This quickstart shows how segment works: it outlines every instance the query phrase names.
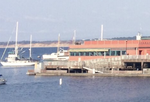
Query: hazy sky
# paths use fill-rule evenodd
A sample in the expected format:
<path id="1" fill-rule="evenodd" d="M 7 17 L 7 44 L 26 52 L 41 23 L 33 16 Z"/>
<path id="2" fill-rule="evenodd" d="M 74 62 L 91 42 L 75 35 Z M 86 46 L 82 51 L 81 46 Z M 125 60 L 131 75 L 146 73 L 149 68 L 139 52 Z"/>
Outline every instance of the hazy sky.
<path id="1" fill-rule="evenodd" d="M 0 42 L 4 41 L 8 41 L 9 37 L 12 36 L 11 40 L 15 41 L 15 30 L 16 22 L 19 21 L 19 31 L 18 40 L 20 41 L 25 40 L 29 40 L 32 33 L 33 39 L 37 41 L 42 41 L 57 40 L 59 32 L 60 34 L 60 40 L 71 40 L 73 37 L 74 30 L 76 30 L 76 39 L 81 39 L 100 38 L 101 27 L 102 23 L 104 27 L 104 38 L 120 37 L 129 36 L 131 37 L 136 35 L 139 31 L 145 36 L 150 36 L 150 0 L 0 0 Z"/>

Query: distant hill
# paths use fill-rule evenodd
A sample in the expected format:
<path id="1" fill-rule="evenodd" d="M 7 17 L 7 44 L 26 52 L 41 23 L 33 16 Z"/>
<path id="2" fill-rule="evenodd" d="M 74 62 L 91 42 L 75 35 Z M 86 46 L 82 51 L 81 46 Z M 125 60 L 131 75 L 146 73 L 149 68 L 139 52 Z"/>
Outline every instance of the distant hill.
<path id="1" fill-rule="evenodd" d="M 59 42 L 57 41 L 32 41 L 32 44 L 40 43 L 43 44 L 57 44 Z M 18 41 L 18 44 L 30 44 L 30 41 Z M 69 44 L 70 43 L 71 45 L 72 41 L 61 41 L 60 44 L 63 43 L 68 43 Z M 11 41 L 10 40 L 9 45 L 14 45 L 15 43 L 15 41 Z M 0 45 L 7 45 L 7 42 L 0 42 Z"/>
<path id="2" fill-rule="evenodd" d="M 57 47 L 58 45 L 58 41 L 33 41 L 32 43 L 32 47 Z M 30 47 L 30 41 L 19 41 L 18 43 L 18 47 Z M 72 45 L 72 41 L 61 41 L 59 45 L 61 47 L 68 47 L 71 43 Z M 7 43 L 8 42 L 0 42 L 0 48 L 2 48 L 6 47 Z M 15 46 L 15 41 L 11 41 L 11 43 L 10 41 L 8 47 L 12 47 L 11 48 Z"/>
<path id="3" fill-rule="evenodd" d="M 57 45 L 58 41 L 32 41 L 32 47 L 57 47 Z M 136 38 L 136 36 L 132 36 L 134 37 L 117 37 L 106 39 L 109 40 L 135 40 Z M 69 45 L 73 43 L 73 41 L 69 40 L 64 41 L 66 40 L 60 42 L 60 46 L 68 47 Z M 20 46 L 25 47 L 29 47 L 30 41 L 19 41 L 18 44 Z M 95 39 L 89 39 L 79 40 L 81 39 L 77 40 L 76 41 L 76 42 L 80 42 L 94 40 L 98 40 L 98 38 L 93 38 Z M 0 42 L 0 47 L 6 47 L 7 43 L 8 42 Z M 15 41 L 10 41 L 9 43 L 9 47 L 14 47 Z M 142 39 L 149 40 L 150 40 L 150 36 L 143 36 Z"/>

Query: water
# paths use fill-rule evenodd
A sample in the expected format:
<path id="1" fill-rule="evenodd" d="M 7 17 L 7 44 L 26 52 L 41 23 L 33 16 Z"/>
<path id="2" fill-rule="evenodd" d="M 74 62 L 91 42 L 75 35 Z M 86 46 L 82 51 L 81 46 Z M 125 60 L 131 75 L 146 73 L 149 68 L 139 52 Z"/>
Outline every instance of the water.
<path id="1" fill-rule="evenodd" d="M 0 67 L 0 71 L 3 75 L 7 81 L 7 85 L 0 85 L 0 102 L 149 102 L 150 98 L 150 78 L 146 77 L 83 77 L 61 76 L 30 76 L 26 75 L 27 70 L 29 69 L 33 69 L 33 67 L 11 68 L 6 68 Z M 59 85 L 59 79 L 62 78 L 62 85 Z M 35 56 L 41 53 L 41 52 L 36 51 Z M 46 51 L 45 48 L 44 48 L 39 51 Z"/>
<path id="2" fill-rule="evenodd" d="M 44 54 L 49 54 L 55 52 L 57 52 L 57 47 L 46 47 L 48 48 L 44 47 L 46 48 L 32 48 L 32 52 L 31 50 L 32 54 L 31 53 L 32 57 L 32 58 L 37 59 L 38 56 L 42 56 Z M 22 48 L 24 49 L 20 48 L 18 49 L 19 51 L 19 55 L 21 56 L 25 56 L 23 57 L 29 58 L 29 48 Z M 4 59 L 8 56 L 8 52 L 14 51 L 14 48 L 7 48 L 5 53 L 2 59 L 2 60 L 6 60 Z M 0 57 L 3 55 L 4 49 L 5 48 L 0 48 Z M 61 47 L 66 50 L 69 48 L 67 47 Z"/>

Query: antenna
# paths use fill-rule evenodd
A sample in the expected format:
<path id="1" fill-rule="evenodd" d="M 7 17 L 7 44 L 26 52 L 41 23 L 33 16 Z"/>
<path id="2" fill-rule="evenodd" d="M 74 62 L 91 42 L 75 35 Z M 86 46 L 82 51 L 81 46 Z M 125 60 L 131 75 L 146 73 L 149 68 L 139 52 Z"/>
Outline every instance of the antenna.
<path id="1" fill-rule="evenodd" d="M 32 58 L 31 53 L 32 41 L 32 35 L 30 35 L 30 54 L 29 58 Z"/>
<path id="2" fill-rule="evenodd" d="M 60 33 L 58 36 L 58 40 L 57 51 L 57 55 L 59 51 L 60 39 Z"/>
<path id="3" fill-rule="evenodd" d="M 101 42 L 103 39 L 103 25 L 101 25 Z"/>
<path id="4" fill-rule="evenodd" d="M 75 44 L 76 32 L 76 30 L 74 30 L 73 42 L 73 44 Z"/>

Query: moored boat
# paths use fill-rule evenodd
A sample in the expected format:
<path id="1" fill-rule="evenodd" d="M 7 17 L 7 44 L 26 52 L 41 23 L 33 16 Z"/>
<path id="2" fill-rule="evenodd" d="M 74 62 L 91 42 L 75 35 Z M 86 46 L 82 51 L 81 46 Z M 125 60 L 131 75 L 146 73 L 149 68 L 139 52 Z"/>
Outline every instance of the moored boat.
<path id="1" fill-rule="evenodd" d="M 36 62 L 37 64 L 37 61 L 33 60 L 32 61 L 31 54 L 31 38 L 30 41 L 30 58 L 27 59 L 19 55 L 19 52 L 17 43 L 18 29 L 18 23 L 17 21 L 16 32 L 16 39 L 15 50 L 11 52 L 8 53 L 8 58 L 7 56 L 6 61 L 2 61 L 0 62 L 2 65 L 3 66 L 34 66 Z"/>
<path id="2" fill-rule="evenodd" d="M 0 85 L 6 84 L 6 80 L 3 78 L 1 74 L 0 75 Z"/>
<path id="3" fill-rule="evenodd" d="M 57 61 L 58 60 L 68 60 L 69 58 L 69 54 L 68 50 L 66 50 L 62 49 L 56 53 L 46 54 L 42 55 L 42 59 L 45 60 Z"/>
<path id="4" fill-rule="evenodd" d="M 57 53 L 46 54 L 42 55 L 42 59 L 45 60 L 54 61 L 65 60 L 69 60 L 69 51 L 67 50 L 65 50 L 59 47 L 60 41 L 60 33 L 58 37 L 58 42 Z"/>

